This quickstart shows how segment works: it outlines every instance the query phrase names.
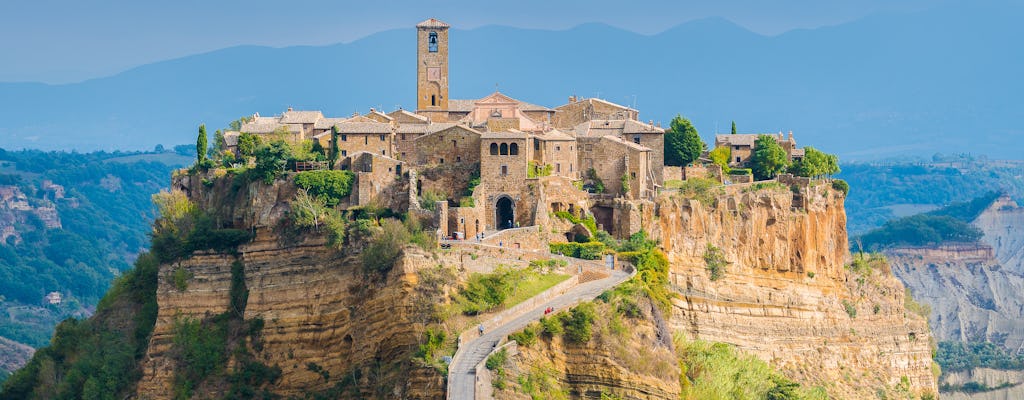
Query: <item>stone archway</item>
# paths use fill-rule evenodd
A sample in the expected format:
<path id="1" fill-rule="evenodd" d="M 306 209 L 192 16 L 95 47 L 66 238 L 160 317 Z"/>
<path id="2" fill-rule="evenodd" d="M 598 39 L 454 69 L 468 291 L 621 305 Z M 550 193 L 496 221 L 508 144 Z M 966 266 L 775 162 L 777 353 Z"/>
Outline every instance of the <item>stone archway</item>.
<path id="1" fill-rule="evenodd" d="M 495 227 L 499 230 L 506 229 L 514 227 L 514 223 L 515 219 L 514 214 L 514 201 L 508 196 L 500 196 L 495 205 L 495 220 L 496 222 Z"/>

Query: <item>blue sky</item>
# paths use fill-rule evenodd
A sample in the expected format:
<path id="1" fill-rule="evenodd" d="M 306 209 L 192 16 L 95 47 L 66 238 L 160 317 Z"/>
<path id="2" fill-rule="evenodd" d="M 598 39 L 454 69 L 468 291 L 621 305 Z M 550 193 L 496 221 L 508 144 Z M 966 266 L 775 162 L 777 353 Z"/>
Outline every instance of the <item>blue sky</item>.
<path id="1" fill-rule="evenodd" d="M 76 0 L 10 0 L 0 5 L 0 71 L 0 82 L 31 82 L 64 83 L 111 75 L 134 66 L 244 44 L 273 46 L 320 45 L 351 41 L 382 30 L 406 27 L 428 17 L 437 17 L 464 29 L 494 24 L 528 28 L 563 29 L 589 22 L 599 22 L 645 34 L 653 34 L 687 21 L 709 17 L 723 17 L 758 33 L 772 35 L 794 29 L 832 25 L 854 20 L 873 13 L 896 12 L 925 9 L 947 0 L 776 0 L 621 1 L 599 0 L 521 0 L 513 3 L 482 0 L 436 1 L 409 0 L 393 1 L 344 1 L 306 0 L 290 1 L 186 0 L 153 2 L 132 0 L 86 1 Z"/>

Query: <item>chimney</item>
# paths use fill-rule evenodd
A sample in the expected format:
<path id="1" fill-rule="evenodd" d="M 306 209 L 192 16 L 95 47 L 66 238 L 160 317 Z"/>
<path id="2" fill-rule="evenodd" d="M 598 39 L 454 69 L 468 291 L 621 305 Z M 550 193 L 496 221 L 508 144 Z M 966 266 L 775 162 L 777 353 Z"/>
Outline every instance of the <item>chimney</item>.
<path id="1" fill-rule="evenodd" d="M 287 111 L 291 112 L 292 110 L 293 112 L 293 108 L 289 106 L 287 109 Z"/>
<path id="2" fill-rule="evenodd" d="M 359 115 L 359 113 L 357 112 L 353 112 L 352 117 L 358 117 Z"/>
<path id="3" fill-rule="evenodd" d="M 374 113 L 375 112 L 375 108 L 370 107 L 372 108 L 370 108 L 370 113 Z"/>
<path id="4" fill-rule="evenodd" d="M 568 99 L 568 103 L 571 104 L 576 102 L 576 97 L 574 96 L 569 96 Z"/>
<path id="5" fill-rule="evenodd" d="M 789 132 L 788 138 L 789 136 L 789 141 L 793 142 L 793 132 L 791 129 Z"/>

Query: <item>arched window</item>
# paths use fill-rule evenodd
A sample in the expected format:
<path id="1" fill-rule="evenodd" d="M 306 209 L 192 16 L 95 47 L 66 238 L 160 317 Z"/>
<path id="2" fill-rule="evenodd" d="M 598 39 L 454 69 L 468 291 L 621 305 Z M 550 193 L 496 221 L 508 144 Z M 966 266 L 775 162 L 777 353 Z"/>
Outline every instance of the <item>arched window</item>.
<path id="1" fill-rule="evenodd" d="M 499 149 L 497 144 L 495 143 L 491 143 L 489 147 L 489 151 L 490 155 L 498 155 L 498 153 Z"/>
<path id="2" fill-rule="evenodd" d="M 437 52 L 438 50 L 438 36 L 436 32 L 430 32 L 429 35 L 428 44 L 429 52 Z"/>
<path id="3" fill-rule="evenodd" d="M 509 149 L 507 144 L 506 143 L 502 143 L 500 146 L 500 155 L 508 155 L 509 153 Z"/>
<path id="4" fill-rule="evenodd" d="M 436 106 L 436 95 L 431 95 L 431 106 Z"/>
<path id="5" fill-rule="evenodd" d="M 515 143 L 511 143 L 509 151 L 510 155 L 518 155 L 519 153 L 518 145 Z"/>

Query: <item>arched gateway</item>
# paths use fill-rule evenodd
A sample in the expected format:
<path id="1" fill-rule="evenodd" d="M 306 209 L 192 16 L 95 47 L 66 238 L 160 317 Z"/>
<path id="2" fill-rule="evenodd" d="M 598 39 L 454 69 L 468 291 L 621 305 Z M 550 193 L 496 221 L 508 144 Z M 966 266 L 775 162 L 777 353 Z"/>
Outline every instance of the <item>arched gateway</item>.
<path id="1" fill-rule="evenodd" d="M 514 227 L 514 201 L 508 196 L 501 196 L 497 201 L 495 206 L 496 222 L 495 227 L 500 230 Z"/>

